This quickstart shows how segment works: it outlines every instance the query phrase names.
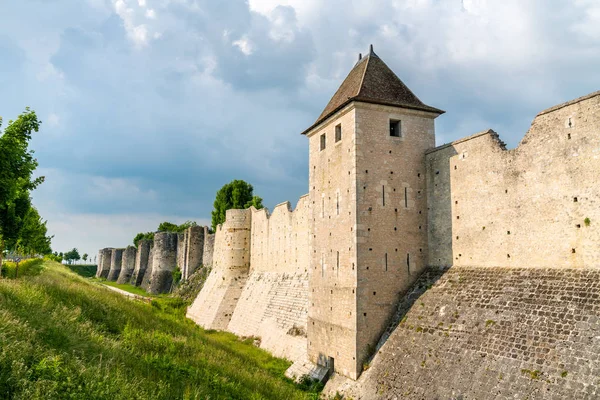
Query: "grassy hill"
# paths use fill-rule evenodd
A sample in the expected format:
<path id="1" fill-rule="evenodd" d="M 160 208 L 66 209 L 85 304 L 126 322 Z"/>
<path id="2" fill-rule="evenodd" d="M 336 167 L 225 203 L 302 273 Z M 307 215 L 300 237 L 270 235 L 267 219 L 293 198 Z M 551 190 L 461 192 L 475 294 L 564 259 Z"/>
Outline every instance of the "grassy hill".
<path id="1" fill-rule="evenodd" d="M 181 304 L 167 299 L 156 299 L 150 304 L 129 300 L 69 271 L 66 267 L 54 262 L 45 262 L 40 274 L 16 279 L 0 279 L 0 399 L 281 399 L 315 399 L 317 394 L 305 392 L 282 376 L 289 362 L 273 357 L 251 344 L 251 340 L 243 341 L 230 334 L 203 330 L 184 317 Z"/>

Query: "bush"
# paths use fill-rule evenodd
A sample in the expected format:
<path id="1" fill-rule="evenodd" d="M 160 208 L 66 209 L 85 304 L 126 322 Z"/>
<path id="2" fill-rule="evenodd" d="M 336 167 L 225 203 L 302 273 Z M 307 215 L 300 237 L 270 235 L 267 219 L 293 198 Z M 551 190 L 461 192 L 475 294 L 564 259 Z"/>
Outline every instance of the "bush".
<path id="1" fill-rule="evenodd" d="M 1 269 L 2 270 L 1 275 L 6 278 L 13 279 L 20 277 L 27 276 L 33 276 L 41 273 L 43 260 L 38 258 L 33 258 L 31 259 L 24 260 L 18 263 L 18 271 L 17 268 L 17 264 L 14 262 L 4 262 Z"/>

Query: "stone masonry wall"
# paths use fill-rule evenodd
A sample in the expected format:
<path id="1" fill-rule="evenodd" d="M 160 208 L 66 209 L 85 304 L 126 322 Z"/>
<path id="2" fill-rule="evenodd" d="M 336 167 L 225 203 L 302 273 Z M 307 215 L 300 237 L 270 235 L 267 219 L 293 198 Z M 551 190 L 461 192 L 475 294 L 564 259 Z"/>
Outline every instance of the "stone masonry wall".
<path id="1" fill-rule="evenodd" d="M 172 281 L 172 273 L 175 269 L 176 265 L 177 247 L 177 233 L 165 232 L 155 232 L 153 251 L 153 264 L 147 292 L 152 294 L 165 293 L 171 289 Z"/>
<path id="2" fill-rule="evenodd" d="M 207 329 L 215 329 L 226 330 L 245 285 L 249 273 L 250 259 L 250 235 L 252 211 L 231 209 L 226 211 L 226 222 L 217 227 L 215 242 L 215 250 L 212 270 L 204 286 L 199 295 L 189 309 L 186 316 Z"/>
<path id="3" fill-rule="evenodd" d="M 288 201 L 277 206 L 270 216 L 266 209 L 258 210 L 252 209 L 252 224 L 250 273 L 227 329 L 240 336 L 255 336 L 261 338 L 261 346 L 278 356 L 296 360 L 305 355 L 307 343 L 306 337 L 308 304 L 309 232 L 308 227 L 310 214 L 308 196 L 302 196 L 293 212 Z"/>
<path id="4" fill-rule="evenodd" d="M 133 246 L 128 246 L 124 251 L 122 257 L 122 261 L 121 270 L 117 280 L 117 283 L 121 284 L 125 283 L 129 283 L 135 268 L 135 264 L 137 249 Z"/>
<path id="5" fill-rule="evenodd" d="M 116 281 L 119 275 L 121 270 L 122 259 L 123 251 L 126 250 L 121 248 L 119 249 L 111 249 L 110 265 L 110 269 L 107 276 L 107 280 Z"/>
<path id="6" fill-rule="evenodd" d="M 199 226 L 192 226 L 185 231 L 185 245 L 186 253 L 182 271 L 182 279 L 186 280 L 202 265 L 203 259 L 205 232 L 205 227 Z"/>
<path id="7" fill-rule="evenodd" d="M 113 248 L 105 248 L 100 251 L 101 255 L 100 260 L 98 264 L 96 276 L 99 278 L 107 278 L 110 270 L 111 261 L 112 253 Z"/>
<path id="8" fill-rule="evenodd" d="M 149 240 L 140 240 L 138 244 L 138 248 L 136 253 L 135 266 L 130 282 L 132 285 L 139 286 L 141 285 L 146 271 L 148 267 L 148 264 L 150 252 L 153 242 Z"/>
<path id="9" fill-rule="evenodd" d="M 213 262 L 213 258 L 215 239 L 215 234 L 210 234 L 208 228 L 209 227 L 204 227 L 204 240 L 203 253 L 202 264 L 206 267 L 212 267 Z"/>
<path id="10" fill-rule="evenodd" d="M 600 187 L 597 183 L 600 167 L 600 91 L 588 96 L 554 107 L 539 114 L 519 146 L 513 150 L 506 150 L 494 131 L 487 131 L 438 148 L 427 153 L 430 264 L 441 266 L 458 265 L 552 267 L 591 267 L 600 265 Z"/>
<path id="11" fill-rule="evenodd" d="M 346 394 L 355 399 L 512 399 L 516 398 L 543 399 L 595 399 L 599 397 L 600 357 L 600 269 L 554 268 L 482 267 L 454 266 L 448 270 L 431 269 L 424 274 L 399 308 L 398 325 L 377 354 L 369 368 Z"/>

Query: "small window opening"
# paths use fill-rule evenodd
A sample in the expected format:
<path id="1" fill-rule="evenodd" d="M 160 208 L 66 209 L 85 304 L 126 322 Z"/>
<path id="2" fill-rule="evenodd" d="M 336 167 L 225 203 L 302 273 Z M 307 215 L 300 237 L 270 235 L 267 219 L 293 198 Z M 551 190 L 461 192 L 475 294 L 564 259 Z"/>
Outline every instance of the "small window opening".
<path id="1" fill-rule="evenodd" d="M 454 169 L 455 170 L 457 170 L 457 166 L 455 164 Z"/>
<path id="2" fill-rule="evenodd" d="M 390 120 L 390 136 L 393 137 L 401 137 L 401 121 L 399 120 Z"/>
<path id="3" fill-rule="evenodd" d="M 337 253 L 336 260 L 337 272 L 339 276 L 340 259 L 339 256 L 339 251 Z"/>
<path id="4" fill-rule="evenodd" d="M 322 134 L 320 137 L 320 149 L 321 151 L 325 149 L 326 147 L 326 134 Z"/>
<path id="5" fill-rule="evenodd" d="M 569 133 L 567 136 L 569 141 L 571 138 L 571 134 Z"/>
<path id="6" fill-rule="evenodd" d="M 382 185 L 382 198 L 383 206 L 385 206 L 385 187 L 386 186 Z"/>
<path id="7" fill-rule="evenodd" d="M 574 248 L 572 248 L 572 253 L 576 253 L 576 249 Z"/>
<path id="8" fill-rule="evenodd" d="M 407 262 L 407 269 L 409 276 L 410 274 L 410 255 L 411 254 L 407 253 L 406 264 Z"/>
<path id="9" fill-rule="evenodd" d="M 405 189 L 404 192 L 405 208 L 408 208 L 407 190 L 407 187 L 403 188 Z"/>
<path id="10" fill-rule="evenodd" d="M 336 198 L 336 205 L 337 215 L 339 215 L 339 193 L 337 193 Z"/>
<path id="11" fill-rule="evenodd" d="M 574 197 L 574 202 L 578 202 L 578 198 L 576 197 Z"/>
<path id="12" fill-rule="evenodd" d="M 341 124 L 339 124 L 335 126 L 335 142 L 339 142 L 342 138 L 342 135 Z"/>
<path id="13" fill-rule="evenodd" d="M 366 317 L 367 315 L 366 311 L 365 313 L 362 314 Z"/>
<path id="14" fill-rule="evenodd" d="M 572 126 L 572 122 L 571 118 L 568 118 L 568 125 L 570 129 Z M 570 138 L 570 133 L 569 135 L 569 140 Z"/>
<path id="15" fill-rule="evenodd" d="M 577 228 L 581 228 L 581 224 L 577 224 L 576 227 Z"/>
<path id="16" fill-rule="evenodd" d="M 385 258 L 384 256 L 385 262 L 385 271 L 389 270 L 388 269 L 388 255 L 389 254 L 385 253 Z"/>
<path id="17" fill-rule="evenodd" d="M 376 295 L 376 292 L 374 290 L 373 295 Z"/>

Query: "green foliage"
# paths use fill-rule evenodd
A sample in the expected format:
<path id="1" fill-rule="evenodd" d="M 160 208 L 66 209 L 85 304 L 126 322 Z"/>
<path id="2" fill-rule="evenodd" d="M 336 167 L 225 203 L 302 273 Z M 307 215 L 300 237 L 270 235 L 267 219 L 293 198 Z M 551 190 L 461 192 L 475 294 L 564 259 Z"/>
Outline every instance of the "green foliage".
<path id="1" fill-rule="evenodd" d="M 312 378 L 308 375 L 303 375 L 300 379 L 298 385 L 300 389 L 306 392 L 313 393 L 320 393 L 323 389 L 325 385 L 318 380 Z"/>
<path id="2" fill-rule="evenodd" d="M 567 374 L 568 376 L 568 371 L 562 371 L 560 375 L 562 378 L 566 378 Z"/>
<path id="3" fill-rule="evenodd" d="M 65 253 L 63 258 L 68 264 L 72 264 L 75 261 L 77 261 L 81 259 L 81 258 L 77 249 L 75 248 L 74 248 L 70 251 Z"/>
<path id="4" fill-rule="evenodd" d="M 85 252 L 82 257 L 83 261 L 86 262 L 87 262 L 88 256 L 87 252 L 86 254 Z"/>
<path id="5" fill-rule="evenodd" d="M 154 239 L 154 233 L 152 232 L 148 232 L 144 233 L 139 233 L 134 237 L 133 242 L 134 246 L 137 248 L 141 240 L 148 240 L 153 241 Z"/>
<path id="6" fill-rule="evenodd" d="M 302 391 L 282 375 L 291 363 L 277 358 L 229 333 L 205 331 L 182 316 L 183 311 L 174 312 L 183 301 L 159 298 L 151 304 L 137 301 L 124 301 L 122 296 L 72 273 L 60 264 L 47 262 L 41 275 L 12 281 L 0 281 L 0 367 L 0 391 L 0 397 L 10 399 L 87 399 L 110 400 L 133 399 L 317 399 L 316 395 Z"/>
<path id="7" fill-rule="evenodd" d="M 584 219 L 584 223 L 586 227 L 590 226 L 591 222 L 590 218 L 587 217 Z"/>
<path id="8" fill-rule="evenodd" d="M 197 223 L 194 221 L 187 221 L 180 225 L 179 225 L 166 221 L 159 224 L 157 232 L 173 232 L 180 233 L 193 226 L 197 226 Z M 134 237 L 133 242 L 137 249 L 140 240 L 154 240 L 155 232 L 148 232 L 144 233 L 139 233 Z"/>
<path id="9" fill-rule="evenodd" d="M 4 133 L 0 132 L 0 263 L 4 249 L 15 250 L 20 239 L 29 239 L 22 236 L 25 223 L 28 217 L 31 205 L 30 192 L 43 182 L 44 177 L 33 178 L 33 173 L 39 164 L 33 156 L 33 151 L 28 148 L 33 132 L 38 132 L 41 123 L 38 119 L 34 111 L 28 108 L 14 121 L 9 121 Z M 34 219 L 32 215 L 29 220 L 30 226 Z M 0 128 L 3 123 L 0 118 Z"/>
<path id="10" fill-rule="evenodd" d="M 95 265 L 66 265 L 67 268 L 73 272 L 81 276 L 88 278 L 94 277 L 96 273 L 97 266 Z"/>
<path id="11" fill-rule="evenodd" d="M 177 266 L 172 272 L 172 276 L 173 286 L 177 286 L 181 280 L 182 276 L 182 272 L 180 268 Z"/>
<path id="12" fill-rule="evenodd" d="M 193 221 L 187 221 L 181 225 L 177 225 L 169 222 L 164 222 L 160 224 L 157 230 L 157 231 L 162 232 L 175 232 L 180 233 L 193 226 L 197 226 L 197 223 Z"/>
<path id="13" fill-rule="evenodd" d="M 18 262 L 18 269 L 17 267 L 17 263 L 13 262 L 4 262 L 1 268 L 1 273 L 2 277 L 11 279 L 20 278 L 27 276 L 33 276 L 41 273 L 43 260 L 38 258 L 33 258 Z"/>
<path id="14" fill-rule="evenodd" d="M 242 180 L 233 180 L 233 181 L 225 185 L 217 192 L 212 213 L 212 229 L 215 230 L 216 226 L 225 222 L 226 211 L 230 209 L 243 209 L 253 206 L 258 209 L 263 208 L 262 199 L 258 196 L 253 195 L 253 186 Z"/>
<path id="15" fill-rule="evenodd" d="M 47 236 L 47 232 L 46 221 L 43 221 L 35 207 L 31 206 L 27 212 L 22 222 L 19 239 L 17 241 L 15 248 L 19 253 L 29 255 L 45 255 L 51 253 L 51 241 L 52 237 Z"/>
<path id="16" fill-rule="evenodd" d="M 62 252 L 60 256 L 56 251 L 54 254 L 48 254 L 44 256 L 44 260 L 49 261 L 54 261 L 60 263 L 62 263 L 63 259 L 62 254 Z"/>
<path id="17" fill-rule="evenodd" d="M 528 376 L 530 379 L 535 380 L 536 380 L 540 378 L 541 373 L 539 370 L 535 370 L 523 369 L 521 371 L 522 374 Z"/>

